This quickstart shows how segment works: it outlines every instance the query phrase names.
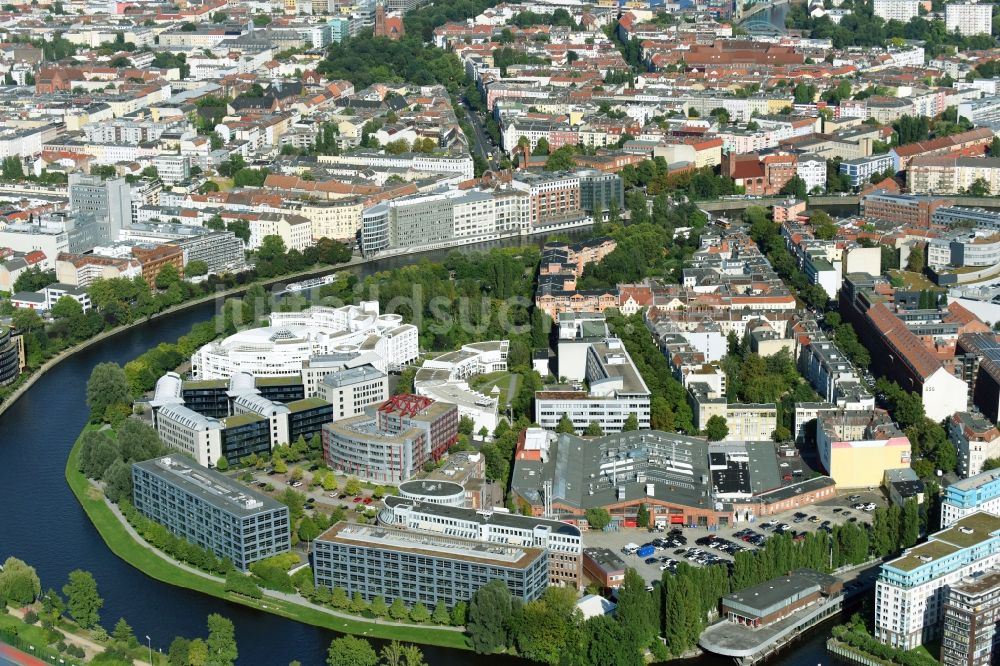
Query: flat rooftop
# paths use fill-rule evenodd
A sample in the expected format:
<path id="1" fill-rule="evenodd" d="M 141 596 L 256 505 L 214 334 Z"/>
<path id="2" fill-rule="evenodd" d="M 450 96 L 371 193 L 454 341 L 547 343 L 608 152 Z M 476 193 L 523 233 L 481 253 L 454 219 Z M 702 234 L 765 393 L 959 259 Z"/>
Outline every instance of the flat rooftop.
<path id="1" fill-rule="evenodd" d="M 1000 529 L 1000 517 L 983 512 L 977 512 L 958 520 L 948 528 L 931 535 L 926 543 L 913 547 L 902 556 L 889 562 L 885 566 L 908 572 L 993 538 Z"/>
<path id="2" fill-rule="evenodd" d="M 408 553 L 430 557 L 464 561 L 493 566 L 501 566 L 514 569 L 524 569 L 546 553 L 543 549 L 516 547 L 414 532 L 381 526 L 353 524 L 342 520 L 319 536 L 316 541 L 337 543 L 366 548 Z"/>
<path id="3" fill-rule="evenodd" d="M 626 567 L 626 563 L 614 552 L 607 548 L 584 548 L 584 555 L 600 566 L 606 572 L 611 572 L 624 571 Z"/>
<path id="4" fill-rule="evenodd" d="M 481 525 L 495 525 L 519 529 L 532 529 L 536 527 L 546 527 L 555 533 L 576 537 L 582 536 L 579 528 L 564 522 L 539 517 L 525 516 L 502 511 L 469 509 L 413 500 L 395 496 L 385 497 L 385 504 L 391 508 L 399 506 L 411 506 L 415 510 L 422 513 L 461 520 L 476 522 Z"/>
<path id="5" fill-rule="evenodd" d="M 186 492 L 213 506 L 221 509 L 233 515 L 248 516 L 267 511 L 286 509 L 284 505 L 269 497 L 255 492 L 244 486 L 213 470 L 201 466 L 181 456 L 172 455 L 132 464 L 134 468 L 138 468 L 150 472 L 155 476 L 166 480 Z"/>

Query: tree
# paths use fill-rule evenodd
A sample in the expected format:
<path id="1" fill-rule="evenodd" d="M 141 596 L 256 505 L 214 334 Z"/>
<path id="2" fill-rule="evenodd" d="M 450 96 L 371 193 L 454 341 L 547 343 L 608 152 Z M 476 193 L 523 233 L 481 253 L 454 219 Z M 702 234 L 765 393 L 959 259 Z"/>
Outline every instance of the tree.
<path id="1" fill-rule="evenodd" d="M 23 333 L 31 333 L 32 331 L 41 330 L 44 326 L 44 322 L 38 312 L 33 309 L 27 308 L 16 308 L 11 316 L 11 323 L 14 328 Z"/>
<path id="2" fill-rule="evenodd" d="M 208 274 L 208 266 L 206 262 L 202 260 L 191 260 L 185 267 L 185 274 L 190 277 L 202 276 Z"/>
<path id="3" fill-rule="evenodd" d="M 31 604 L 41 593 L 40 580 L 35 569 L 19 559 L 9 556 L 4 563 L 3 568 L 0 572 L 0 599 L 14 604 L 23 605 Z"/>
<path id="4" fill-rule="evenodd" d="M 450 617 L 447 606 L 444 601 L 439 599 L 434 608 L 432 619 L 435 624 L 445 625 L 450 623 Z"/>
<path id="5" fill-rule="evenodd" d="M 102 431 L 91 431 L 84 432 L 81 438 L 80 461 L 79 468 L 82 473 L 89 478 L 101 481 L 107 469 L 119 458 L 118 444 L 112 440 Z"/>
<path id="6" fill-rule="evenodd" d="M 326 662 L 328 666 L 377 666 L 379 659 L 377 654 L 368 641 L 348 635 L 333 640 L 330 645 Z"/>
<path id="7" fill-rule="evenodd" d="M 209 634 L 206 643 L 209 655 L 209 663 L 213 666 L 232 666 L 238 657 L 238 652 L 233 623 L 227 617 L 214 613 L 209 615 L 207 621 Z"/>
<path id="8" fill-rule="evenodd" d="M 389 609 L 388 605 L 387 605 L 383 596 L 376 596 L 370 604 L 368 609 L 372 616 L 379 618 L 385 617 L 388 615 Z"/>
<path id="9" fill-rule="evenodd" d="M 650 522 L 650 514 L 645 504 L 643 503 L 638 506 L 636 520 L 637 527 L 643 528 L 649 526 Z"/>
<path id="10" fill-rule="evenodd" d="M 51 309 L 50 313 L 56 320 L 70 320 L 83 316 L 84 312 L 81 304 L 75 299 L 67 295 L 60 297 Z"/>
<path id="11" fill-rule="evenodd" d="M 104 474 L 105 488 L 105 494 L 108 500 L 115 504 L 119 504 L 123 500 L 131 500 L 133 488 L 131 465 L 119 459 L 114 461 L 108 468 Z"/>
<path id="12" fill-rule="evenodd" d="M 713 415 L 707 420 L 704 432 L 709 441 L 721 441 L 725 439 L 729 431 L 725 416 Z"/>
<path id="13" fill-rule="evenodd" d="M 798 199 L 802 200 L 805 199 L 808 193 L 805 181 L 800 177 L 796 175 L 791 178 L 781 189 L 779 193 L 783 195 L 793 196 Z"/>
<path id="14" fill-rule="evenodd" d="M 604 433 L 600 425 L 597 421 L 591 421 L 588 425 L 584 432 L 584 435 L 589 436 L 603 436 Z"/>
<path id="15" fill-rule="evenodd" d="M 600 615 L 589 619 L 583 625 L 583 639 L 586 646 L 585 651 L 586 663 L 594 665 L 609 666 L 641 666 L 645 663 L 638 646 L 630 642 L 630 634 L 623 624 L 606 615 Z"/>
<path id="16" fill-rule="evenodd" d="M 543 137 L 538 139 L 535 147 L 532 151 L 532 155 L 537 156 L 542 156 L 547 155 L 551 152 L 549 143 L 546 138 Z"/>
<path id="17" fill-rule="evenodd" d="M 991 195 L 989 183 L 985 179 L 980 177 L 974 180 L 967 189 L 967 192 L 970 196 L 983 197 Z"/>
<path id="18" fill-rule="evenodd" d="M 168 661 L 171 666 L 188 666 L 189 660 L 189 652 L 191 641 L 180 636 L 174 638 L 169 647 L 168 654 Z"/>
<path id="19" fill-rule="evenodd" d="M 360 492 L 361 488 L 361 484 L 359 480 L 355 477 L 349 477 L 346 482 L 344 489 L 345 493 L 350 495 L 354 495 Z"/>
<path id="20" fill-rule="evenodd" d="M 196 638 L 189 643 L 188 650 L 188 662 L 189 666 L 205 666 L 208 662 L 208 658 L 209 654 L 206 642 L 200 638 Z"/>
<path id="21" fill-rule="evenodd" d="M 70 616 L 82 627 L 88 629 L 98 624 L 100 620 L 99 612 L 104 602 L 98 593 L 97 584 L 91 573 L 87 571 L 77 569 L 69 573 L 69 580 L 62 590 L 67 599 L 67 606 Z"/>
<path id="22" fill-rule="evenodd" d="M 642 576 L 633 568 L 628 568 L 618 595 L 618 605 L 615 612 L 615 617 L 633 637 L 632 644 L 640 646 L 647 646 L 653 640 L 657 633 L 658 613 L 654 603 L 653 596 L 646 592 L 646 583 Z"/>
<path id="23" fill-rule="evenodd" d="M 66 609 L 64 601 L 57 591 L 51 588 L 46 591 L 42 598 L 43 611 L 49 622 L 56 625 Z M 1 592 L 0 597 L 4 597 Z"/>
<path id="24" fill-rule="evenodd" d="M 119 618 L 111 634 L 113 640 L 129 648 L 133 648 L 137 646 L 138 642 L 135 636 L 132 628 L 124 618 Z"/>
<path id="25" fill-rule="evenodd" d="M 127 404 L 131 402 L 126 378 L 123 370 L 118 364 L 108 362 L 99 364 L 94 367 L 87 384 L 86 395 L 86 403 L 90 409 L 92 422 L 99 422 L 103 419 L 108 407 L 114 404 Z"/>
<path id="26" fill-rule="evenodd" d="M 611 521 L 610 513 L 602 507 L 593 507 L 586 510 L 586 517 L 590 529 L 595 530 L 603 530 Z"/>
<path id="27" fill-rule="evenodd" d="M 622 428 L 623 432 L 636 431 L 640 428 L 639 427 L 637 416 L 635 413 L 630 413 L 626 419 L 624 423 Z"/>
<path id="28" fill-rule="evenodd" d="M 916 544 L 919 538 L 920 528 L 920 522 L 917 502 L 915 498 L 911 497 L 906 500 L 903 507 L 901 534 L 901 543 L 904 548 L 909 548 Z"/>
<path id="29" fill-rule="evenodd" d="M 430 620 L 431 616 L 430 612 L 423 603 L 418 601 L 410 611 L 410 619 L 416 623 L 424 623 Z"/>
<path id="30" fill-rule="evenodd" d="M 458 601 L 451 611 L 451 624 L 454 626 L 461 626 L 465 624 L 467 620 L 467 604 L 463 601 Z"/>
<path id="31" fill-rule="evenodd" d="M 165 290 L 180 281 L 180 275 L 177 267 L 169 263 L 163 265 L 157 275 L 155 281 L 156 288 L 160 290 Z"/>
<path id="32" fill-rule="evenodd" d="M 575 428 L 567 413 L 564 413 L 561 417 L 556 429 L 557 434 L 558 433 L 575 434 Z"/>
<path id="33" fill-rule="evenodd" d="M 397 597 L 393 601 L 389 609 L 389 614 L 394 620 L 401 621 L 406 620 L 409 616 L 409 611 L 406 606 L 405 603 L 401 597 Z"/>
<path id="34" fill-rule="evenodd" d="M 474 592 L 468 607 L 467 631 L 475 651 L 481 654 L 490 654 L 505 650 L 509 645 L 507 626 L 514 610 L 514 601 L 509 589 L 502 581 L 494 580 Z"/>
<path id="35" fill-rule="evenodd" d="M 913 272 L 922 273 L 926 265 L 925 253 L 922 244 L 916 244 L 911 249 L 907 261 L 907 270 Z"/>

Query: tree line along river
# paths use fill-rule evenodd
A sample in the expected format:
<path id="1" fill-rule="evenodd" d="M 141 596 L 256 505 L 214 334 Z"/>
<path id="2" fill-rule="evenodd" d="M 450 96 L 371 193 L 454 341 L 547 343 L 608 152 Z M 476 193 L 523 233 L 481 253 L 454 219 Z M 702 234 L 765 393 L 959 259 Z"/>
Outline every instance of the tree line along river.
<path id="1" fill-rule="evenodd" d="M 296 658 L 306 666 L 323 665 L 327 648 L 335 633 L 157 581 L 140 572 L 111 553 L 67 486 L 64 476 L 65 460 L 89 414 L 84 399 L 86 382 L 95 364 L 111 361 L 122 365 L 158 343 L 175 341 L 195 324 L 216 314 L 216 303 L 206 303 L 137 325 L 63 360 L 41 378 L 0 417 L 0 558 L 12 555 L 36 566 L 44 588 L 61 588 L 72 569 L 81 568 L 93 572 L 105 602 L 101 622 L 109 628 L 120 617 L 126 617 L 138 636 L 150 635 L 154 650 L 166 651 L 174 636 L 204 636 L 206 615 L 216 612 L 233 619 L 242 664 L 257 666 L 283 666 Z M 426 661 L 432 666 L 509 666 L 528 662 L 508 656 L 485 657 L 471 652 L 422 646 Z M 775 663 L 808 664 L 831 663 L 823 647 L 827 631 L 817 630 L 792 649 L 776 657 Z M 394 257 L 360 266 L 361 276 L 411 263 L 413 258 Z M 707 656 L 679 663 L 702 666 L 729 664 L 730 660 Z M 425 253 L 421 258 L 440 260 L 447 251 Z"/>

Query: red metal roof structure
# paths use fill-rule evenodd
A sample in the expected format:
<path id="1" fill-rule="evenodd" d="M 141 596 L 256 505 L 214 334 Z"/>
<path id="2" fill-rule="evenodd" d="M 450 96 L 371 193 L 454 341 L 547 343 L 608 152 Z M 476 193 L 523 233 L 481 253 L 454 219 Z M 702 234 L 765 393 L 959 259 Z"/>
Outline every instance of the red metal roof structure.
<path id="1" fill-rule="evenodd" d="M 435 401 L 429 398 L 412 394 L 402 394 L 393 396 L 379 406 L 378 411 L 388 413 L 398 413 L 412 417 L 432 405 Z"/>

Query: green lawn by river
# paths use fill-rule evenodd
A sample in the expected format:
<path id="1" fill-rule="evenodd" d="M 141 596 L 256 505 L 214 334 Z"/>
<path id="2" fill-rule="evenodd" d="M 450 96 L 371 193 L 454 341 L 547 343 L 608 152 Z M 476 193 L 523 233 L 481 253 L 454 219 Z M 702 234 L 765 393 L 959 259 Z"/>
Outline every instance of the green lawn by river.
<path id="1" fill-rule="evenodd" d="M 68 458 L 65 473 L 69 486 L 105 542 L 113 553 L 146 574 L 158 580 L 299 621 L 339 632 L 378 638 L 460 649 L 470 649 L 465 635 L 459 632 L 436 629 L 432 626 L 417 628 L 397 626 L 344 618 L 288 602 L 265 597 L 262 601 L 244 599 L 226 592 L 223 583 L 211 580 L 174 566 L 131 537 L 106 503 L 102 495 L 79 471 L 80 438 L 78 438 Z M 87 429 L 96 427 L 88 424 Z"/>

